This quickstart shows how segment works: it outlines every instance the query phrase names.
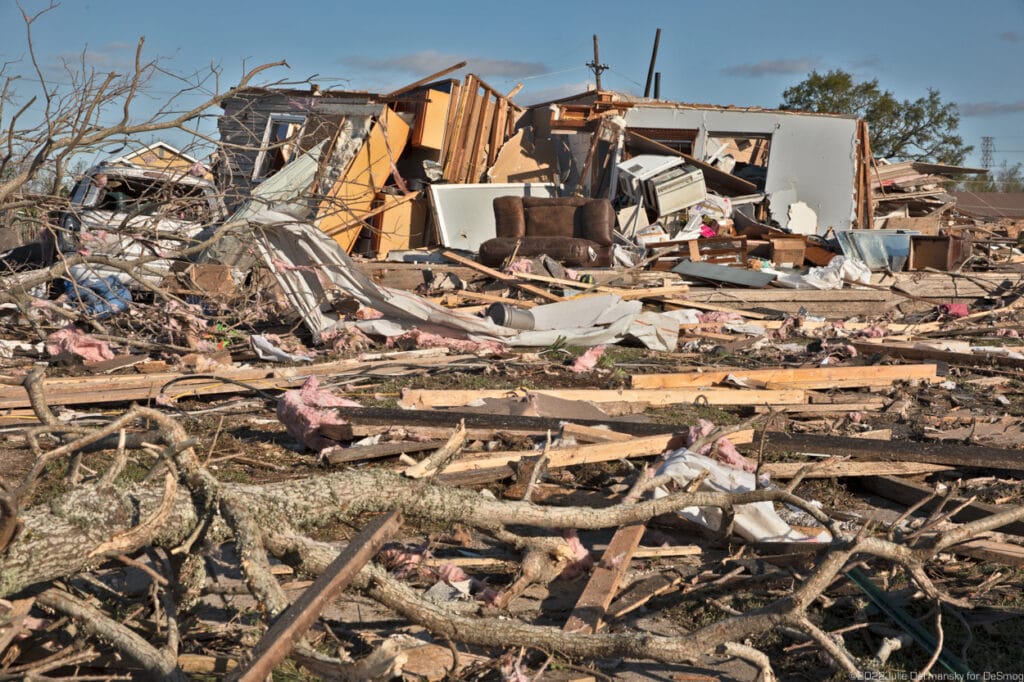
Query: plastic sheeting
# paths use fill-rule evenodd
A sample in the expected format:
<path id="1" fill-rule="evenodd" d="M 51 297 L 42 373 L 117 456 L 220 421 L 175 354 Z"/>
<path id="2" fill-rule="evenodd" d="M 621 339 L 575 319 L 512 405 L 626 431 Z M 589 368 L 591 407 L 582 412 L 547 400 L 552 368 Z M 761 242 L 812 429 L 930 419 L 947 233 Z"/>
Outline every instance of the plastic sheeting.
<path id="1" fill-rule="evenodd" d="M 696 454 L 684 448 L 671 453 L 657 471 L 657 475 L 666 474 L 682 487 L 705 471 L 709 473 L 699 486 L 699 490 L 717 492 L 742 492 L 755 490 L 755 478 L 753 474 L 729 466 L 702 455 Z M 815 538 L 796 531 L 776 513 L 771 502 L 759 502 L 751 504 L 737 505 L 735 509 L 734 528 L 736 533 L 747 540 L 781 542 L 829 540 L 827 530 Z M 687 507 L 676 512 L 681 516 L 690 521 L 715 530 L 721 530 L 723 519 L 722 509 L 715 507 Z M 669 495 L 664 489 L 658 488 L 653 492 L 656 499 Z"/>
<path id="2" fill-rule="evenodd" d="M 322 334 L 339 326 L 342 322 L 332 311 L 321 309 L 329 289 L 336 289 L 382 314 L 383 318 L 343 323 L 371 334 L 392 337 L 414 328 L 437 334 L 484 341 L 495 341 L 514 346 L 545 347 L 561 339 L 571 345 L 590 346 L 617 342 L 631 336 L 653 350 L 673 350 L 678 340 L 678 325 L 673 318 L 654 313 L 644 313 L 640 301 L 624 301 L 616 295 L 595 296 L 538 306 L 531 309 L 536 323 L 534 330 L 524 331 L 499 326 L 490 320 L 447 309 L 411 292 L 379 286 L 359 271 L 335 241 L 309 224 L 298 222 L 286 214 L 264 211 L 250 219 L 257 248 L 291 304 L 319 344 Z"/>

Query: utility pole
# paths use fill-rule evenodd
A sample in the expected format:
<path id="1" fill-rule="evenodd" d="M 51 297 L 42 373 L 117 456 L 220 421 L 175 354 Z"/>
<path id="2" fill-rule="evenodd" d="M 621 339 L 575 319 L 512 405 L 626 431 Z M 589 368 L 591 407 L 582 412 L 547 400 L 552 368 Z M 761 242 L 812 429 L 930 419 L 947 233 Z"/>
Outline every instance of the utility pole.
<path id="1" fill-rule="evenodd" d="M 655 71 L 655 67 L 660 39 L 661 33 L 661 28 L 657 28 L 653 46 L 649 69 L 647 76 L 644 92 L 644 97 L 646 98 L 650 96 L 653 76 Z"/>
<path id="2" fill-rule="evenodd" d="M 608 69 L 608 65 L 601 63 L 599 57 L 598 37 L 595 33 L 593 36 L 593 42 L 594 54 L 593 61 L 585 64 L 594 72 L 596 84 L 596 88 L 599 92 L 602 88 L 601 79 L 601 73 Z"/>
<path id="3" fill-rule="evenodd" d="M 993 164 L 994 141 L 994 137 L 990 136 L 984 136 L 980 139 L 982 140 L 981 151 L 981 166 L 986 169 L 991 169 Z"/>

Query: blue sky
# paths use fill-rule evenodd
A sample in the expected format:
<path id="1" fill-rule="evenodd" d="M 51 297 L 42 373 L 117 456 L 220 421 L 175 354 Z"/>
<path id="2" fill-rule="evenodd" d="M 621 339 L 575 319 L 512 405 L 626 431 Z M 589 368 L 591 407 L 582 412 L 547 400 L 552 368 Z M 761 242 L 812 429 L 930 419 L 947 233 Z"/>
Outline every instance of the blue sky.
<path id="1" fill-rule="evenodd" d="M 683 0 L 624 3 L 605 0 L 503 3 L 456 1 L 325 2 L 242 0 L 112 2 L 108 0 L 68 0 L 33 26 L 36 54 L 47 73 L 60 82 L 60 58 L 76 58 L 85 49 L 87 62 L 102 71 L 122 70 L 130 63 L 137 38 L 145 36 L 145 57 L 165 56 L 164 67 L 183 73 L 217 64 L 224 87 L 236 82 L 243 66 L 285 59 L 291 68 L 276 69 L 264 79 L 302 80 L 311 76 L 325 87 L 386 92 L 460 60 L 497 90 L 506 91 L 523 82 L 517 101 L 528 103 L 583 90 L 593 76 L 584 64 L 592 58 L 592 34 L 599 34 L 604 88 L 642 94 L 656 27 L 663 29 L 657 67 L 662 73 L 662 98 L 685 102 L 775 107 L 785 89 L 802 80 L 811 69 L 842 68 L 862 79 L 874 79 L 901 99 L 921 97 L 930 86 L 961 107 L 961 136 L 975 148 L 967 162 L 980 163 L 981 136 L 994 137 L 995 164 L 1024 162 L 1024 0 L 985 0 L 975 3 L 947 0 L 828 2 L 803 0 L 687 2 Z M 20 10 L 13 0 L 0 0 L 0 63 L 25 57 L 25 36 Z M 175 88 L 168 78 L 153 84 L 158 96 Z M 24 0 L 22 5 L 29 13 L 47 5 L 39 0 Z M 25 61 L 9 66 L 9 72 L 25 72 Z"/>

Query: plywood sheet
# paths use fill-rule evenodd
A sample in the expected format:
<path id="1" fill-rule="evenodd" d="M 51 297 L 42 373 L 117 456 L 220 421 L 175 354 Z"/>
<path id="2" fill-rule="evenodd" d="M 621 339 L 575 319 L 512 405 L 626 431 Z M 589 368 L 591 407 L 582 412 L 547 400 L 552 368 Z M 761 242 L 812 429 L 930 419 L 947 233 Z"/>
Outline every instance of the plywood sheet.
<path id="1" fill-rule="evenodd" d="M 362 228 L 364 219 L 373 209 L 374 199 L 392 173 L 393 164 L 400 156 L 404 150 L 410 136 L 410 126 L 390 108 L 386 108 L 371 130 L 369 136 L 345 172 L 321 203 L 318 212 L 317 227 L 335 239 L 346 252 L 351 252 Z"/>
<path id="2" fill-rule="evenodd" d="M 448 123 L 449 109 L 452 98 L 450 94 L 434 90 L 429 90 L 426 95 L 427 99 L 417 117 L 411 143 L 413 146 L 440 151 L 443 145 Z"/>
<path id="3" fill-rule="evenodd" d="M 419 197 L 419 193 L 411 193 L 404 196 L 381 194 L 383 204 L 382 209 L 375 219 L 375 250 L 378 258 L 384 258 L 391 250 L 404 250 L 425 246 L 426 216 L 426 200 Z"/>

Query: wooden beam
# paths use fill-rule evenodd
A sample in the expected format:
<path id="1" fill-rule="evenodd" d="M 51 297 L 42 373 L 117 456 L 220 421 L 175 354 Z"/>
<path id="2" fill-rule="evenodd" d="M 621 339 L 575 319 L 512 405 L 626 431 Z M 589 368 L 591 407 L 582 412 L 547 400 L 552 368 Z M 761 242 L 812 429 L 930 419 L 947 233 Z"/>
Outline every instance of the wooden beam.
<path id="1" fill-rule="evenodd" d="M 1024 368 L 1024 360 L 995 354 L 965 353 L 889 344 L 862 342 L 850 342 L 858 352 L 868 355 L 879 354 L 909 360 L 929 360 L 945 362 L 952 365 L 969 366 L 988 366 L 993 365 L 1014 368 Z"/>
<path id="2" fill-rule="evenodd" d="M 569 400 L 587 401 L 596 403 L 619 402 L 644 403 L 654 406 L 693 404 L 743 406 L 754 405 L 802 405 L 807 402 L 804 390 L 763 390 L 686 388 L 682 389 L 613 389 L 609 390 L 593 389 L 561 389 L 529 390 L 534 394 L 551 396 Z M 450 390 L 404 389 L 399 403 L 401 407 L 420 409 L 442 407 L 464 406 L 475 400 L 504 398 L 513 395 L 513 391 L 501 389 L 486 390 Z"/>
<path id="3" fill-rule="evenodd" d="M 553 302 L 563 301 L 563 298 L 548 291 L 520 281 L 513 276 L 501 272 L 453 252 L 449 251 L 445 251 L 441 254 L 448 259 L 469 267 L 500 281 L 507 283 L 532 294 Z"/>
<path id="4" fill-rule="evenodd" d="M 631 289 L 621 288 L 604 285 L 588 285 L 578 281 L 528 273 L 516 273 L 515 278 L 572 288 L 584 288 L 587 294 L 594 292 L 601 294 L 612 293 L 626 300 L 663 297 L 689 292 L 689 284 L 679 284 L 656 287 L 648 287 Z"/>
<path id="5" fill-rule="evenodd" d="M 1020 450 L 996 448 L 978 445 L 959 445 L 948 443 L 928 443 L 915 441 L 897 440 L 884 442 L 872 440 L 812 434 L 792 434 L 769 432 L 765 440 L 765 451 L 771 453 L 802 452 L 820 453 L 860 460 L 927 463 L 958 467 L 980 468 L 1019 472 L 1024 472 L 1024 459 Z"/>
<path id="6" fill-rule="evenodd" d="M 704 387 L 722 384 L 730 376 L 740 380 L 745 380 L 777 388 L 823 389 L 886 386 L 896 381 L 925 380 L 933 383 L 941 381 L 935 364 L 915 364 L 911 365 L 888 365 L 781 369 L 743 370 L 739 369 L 665 374 L 653 374 L 635 375 L 631 378 L 631 386 L 636 389 L 654 389 L 688 387 Z"/>
<path id="7" fill-rule="evenodd" d="M 447 438 L 460 421 L 465 421 L 467 428 L 472 428 L 535 433 L 558 432 L 567 418 L 493 414 L 450 410 L 406 410 L 398 408 L 343 407 L 336 410 L 339 415 L 354 425 L 374 425 L 390 427 L 397 423 L 406 426 L 421 426 L 442 427 L 446 429 L 443 439 Z M 688 431 L 689 424 L 663 424 L 631 421 L 612 417 L 598 419 L 570 419 L 575 423 L 587 426 L 607 426 L 616 431 L 637 436 L 653 435 Z"/>
<path id="8" fill-rule="evenodd" d="M 431 440 L 415 442 L 408 441 L 396 442 L 387 442 L 370 445 L 356 446 L 340 449 L 332 449 L 327 456 L 328 463 L 335 465 L 370 460 L 437 449 L 443 445 L 445 441 L 441 440 Z"/>
<path id="9" fill-rule="evenodd" d="M 752 311 L 738 309 L 716 304 L 689 300 L 669 300 L 667 299 L 663 302 L 682 307 L 691 307 L 700 310 L 734 313 L 749 319 L 762 320 L 768 319 L 769 315 Z"/>
<path id="10" fill-rule="evenodd" d="M 861 478 L 858 482 L 869 491 L 884 498 L 900 503 L 909 507 L 929 497 L 934 491 L 930 486 L 891 476 Z M 965 523 L 1016 509 L 1014 505 L 996 505 L 975 501 L 964 507 L 951 519 L 956 522 Z M 1024 536 L 1024 521 L 1016 521 L 995 529 L 1007 533 Z M 945 508 L 951 510 L 966 502 L 965 498 L 958 496 L 947 501 Z M 921 512 L 928 512 L 936 508 L 942 498 L 930 501 L 921 508 Z"/>
<path id="11" fill-rule="evenodd" d="M 193 378 L 189 374 L 174 372 L 106 376 L 48 377 L 43 379 L 43 390 L 50 405 L 68 405 L 97 404 L 136 401 L 151 401 L 162 395 L 175 399 L 186 396 L 237 393 L 252 390 L 223 380 L 243 382 L 256 388 L 277 389 L 299 385 L 312 375 L 333 376 L 372 368 L 405 364 L 411 359 L 418 365 L 440 361 L 448 363 L 455 358 L 436 353 L 421 354 L 417 351 L 412 356 L 407 352 L 393 354 L 377 361 L 354 359 L 292 367 L 278 367 L 270 366 L 251 368 L 224 367 L 215 377 L 201 376 Z M 26 392 L 21 386 L 0 385 L 0 410 L 30 407 Z M 172 380 L 172 385 L 161 391 Z"/>
<path id="12" fill-rule="evenodd" d="M 934 464 L 909 462 L 859 461 L 842 460 L 829 462 L 820 462 L 819 466 L 807 473 L 803 478 L 812 479 L 858 477 L 889 475 L 913 475 L 950 470 L 954 467 Z M 800 469 L 815 462 L 807 462 L 763 463 L 759 470 L 776 479 L 790 479 L 797 475 Z"/>
<path id="13" fill-rule="evenodd" d="M 600 561 L 593 569 L 591 575 L 572 612 L 562 630 L 572 633 L 591 634 L 596 632 L 603 626 L 608 607 L 617 593 L 632 558 L 646 529 L 644 523 L 636 523 L 620 527 L 614 535 Z"/>
<path id="14" fill-rule="evenodd" d="M 253 651 L 251 660 L 239 674 L 238 682 L 262 682 L 283 659 L 287 657 L 298 640 L 314 622 L 328 601 L 346 587 L 356 575 L 376 554 L 390 538 L 402 526 L 402 517 L 398 510 L 379 516 L 369 523 L 348 544 L 306 591 L 282 613 L 261 639 Z"/>
<path id="15" fill-rule="evenodd" d="M 441 78 L 457 70 L 467 66 L 467 61 L 463 61 L 429 75 L 390 93 L 383 95 L 382 99 L 391 99 Z"/>
<path id="16" fill-rule="evenodd" d="M 627 442 L 610 442 L 547 450 L 548 468 L 557 468 L 635 457 L 653 456 L 661 453 L 670 448 L 683 445 L 682 440 L 672 434 L 650 436 L 634 438 Z M 445 467 L 445 474 L 496 469 L 517 462 L 524 457 L 539 454 L 535 451 L 507 451 L 489 453 L 480 457 L 459 459 Z"/>

